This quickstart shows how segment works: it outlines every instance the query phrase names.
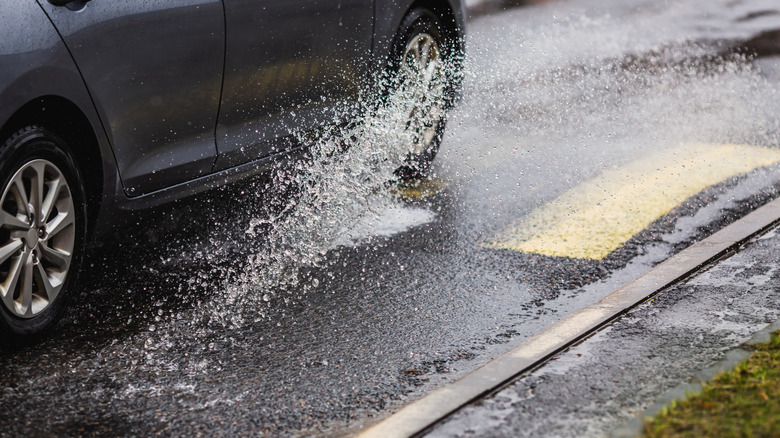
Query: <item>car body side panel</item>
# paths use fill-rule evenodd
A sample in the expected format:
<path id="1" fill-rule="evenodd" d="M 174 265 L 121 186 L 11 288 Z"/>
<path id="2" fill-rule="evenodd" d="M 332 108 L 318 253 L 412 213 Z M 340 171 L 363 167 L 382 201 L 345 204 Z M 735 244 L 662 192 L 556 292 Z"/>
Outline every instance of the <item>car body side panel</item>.
<path id="1" fill-rule="evenodd" d="M 228 162 L 217 163 L 216 169 L 224 169 L 207 176 L 162 190 L 132 199 L 125 199 L 117 207 L 115 216 L 119 219 L 127 217 L 131 212 L 157 206 L 185 196 L 190 196 L 208 189 L 240 180 L 249 176 L 265 172 L 273 167 L 275 162 L 297 156 L 295 154 L 301 151 L 301 146 L 296 146 L 295 150 L 274 152 L 273 144 L 267 143 L 254 146 L 258 148 L 265 147 L 264 151 L 256 148 L 252 153 L 261 155 L 270 152 L 274 154 L 230 168 Z M 401 21 L 413 4 L 412 0 L 403 0 L 403 4 L 393 0 L 372 0 L 376 9 L 373 27 L 371 58 L 363 65 L 369 80 L 375 79 L 385 66 L 390 53 L 392 41 L 396 34 Z M 461 0 L 442 0 L 438 3 L 441 8 L 449 7 L 453 13 L 459 36 L 464 37 L 465 9 Z M 241 124 L 242 128 L 229 135 L 227 127 L 223 126 L 218 137 L 224 142 L 227 136 L 234 135 L 238 137 L 245 136 L 250 140 L 262 137 L 262 133 L 254 131 L 259 128 Z M 233 153 L 233 158 L 229 158 L 230 164 L 242 162 L 252 158 L 241 157 L 240 145 Z M 240 139 L 233 144 L 241 145 Z M 227 66 L 228 71 L 234 67 Z M 373 82 L 369 87 L 376 86 Z M 240 87 L 240 83 L 233 85 Z M 244 153 L 248 153 L 246 147 Z"/>
<path id="2" fill-rule="evenodd" d="M 91 1 L 80 11 L 54 6 L 44 0 L 39 0 L 40 4 L 57 28 L 73 56 L 91 93 L 113 147 L 124 187 L 128 196 L 136 196 L 199 177 L 211 172 L 216 155 L 214 132 L 218 110 L 224 62 L 224 22 L 222 0 Z"/>
<path id="3" fill-rule="evenodd" d="M 310 130 L 332 120 L 344 104 L 354 103 L 365 88 L 370 67 L 374 7 L 373 0 L 342 0 L 335 2 L 318 0 L 231 0 L 225 2 L 227 34 L 225 80 L 217 134 L 219 157 L 214 170 L 221 170 L 254 160 L 295 145 L 289 135 Z"/>
<path id="4" fill-rule="evenodd" d="M 4 38 L 0 39 L 0 120 L 6 121 L 19 109 L 32 100 L 47 95 L 60 96 L 75 103 L 79 107 L 88 109 L 93 106 L 77 68 L 62 41 L 48 19 L 35 2 L 22 1 L 0 9 L 0 20 L 4 27 Z"/>

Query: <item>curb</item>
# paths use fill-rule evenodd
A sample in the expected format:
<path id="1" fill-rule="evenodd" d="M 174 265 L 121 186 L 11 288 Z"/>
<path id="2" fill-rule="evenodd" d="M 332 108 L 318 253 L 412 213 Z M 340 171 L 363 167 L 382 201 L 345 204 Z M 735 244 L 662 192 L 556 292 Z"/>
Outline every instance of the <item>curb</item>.
<path id="1" fill-rule="evenodd" d="M 662 290 L 687 278 L 705 266 L 736 251 L 750 239 L 765 232 L 780 221 L 780 199 L 776 199 L 698 243 L 694 244 L 593 304 L 571 314 L 504 354 L 457 381 L 439 388 L 412 403 L 370 428 L 356 435 L 361 438 L 386 437 L 384 438 L 422 436 L 438 423 L 465 405 L 496 392 L 509 384 L 521 375 L 540 366 L 551 357 L 598 331 L 630 310 Z"/>

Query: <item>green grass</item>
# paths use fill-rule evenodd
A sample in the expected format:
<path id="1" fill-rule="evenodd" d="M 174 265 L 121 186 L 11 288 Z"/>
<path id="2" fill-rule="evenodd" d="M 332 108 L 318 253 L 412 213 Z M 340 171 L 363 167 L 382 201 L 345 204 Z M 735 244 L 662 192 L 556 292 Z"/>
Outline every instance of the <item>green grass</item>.
<path id="1" fill-rule="evenodd" d="M 644 437 L 780 437 L 780 332 L 775 332 L 768 343 L 757 345 L 750 358 L 733 369 L 718 376 L 712 381 L 705 384 L 702 392 L 673 403 L 652 419 L 648 419 L 644 424 Z"/>

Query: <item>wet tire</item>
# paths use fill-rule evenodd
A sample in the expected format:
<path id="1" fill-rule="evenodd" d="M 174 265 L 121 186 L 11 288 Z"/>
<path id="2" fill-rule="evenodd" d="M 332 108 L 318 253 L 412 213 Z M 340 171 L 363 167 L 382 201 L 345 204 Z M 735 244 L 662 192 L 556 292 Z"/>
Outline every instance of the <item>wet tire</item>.
<path id="1" fill-rule="evenodd" d="M 445 128 L 447 111 L 452 104 L 456 78 L 459 74 L 460 63 L 458 57 L 455 41 L 437 16 L 428 9 L 418 8 L 409 12 L 402 21 L 397 35 L 394 41 L 390 69 L 394 82 L 393 86 L 395 93 L 407 87 L 419 87 L 419 99 L 411 110 L 407 126 L 412 138 L 411 144 L 403 165 L 394 172 L 400 180 L 409 180 L 426 176 L 439 149 Z"/>
<path id="2" fill-rule="evenodd" d="M 59 137 L 41 127 L 30 126 L 15 133 L 5 140 L 0 151 L 0 347 L 5 349 L 17 347 L 33 342 L 51 330 L 61 316 L 73 291 L 84 248 L 86 225 L 85 201 L 83 184 L 69 148 Z"/>

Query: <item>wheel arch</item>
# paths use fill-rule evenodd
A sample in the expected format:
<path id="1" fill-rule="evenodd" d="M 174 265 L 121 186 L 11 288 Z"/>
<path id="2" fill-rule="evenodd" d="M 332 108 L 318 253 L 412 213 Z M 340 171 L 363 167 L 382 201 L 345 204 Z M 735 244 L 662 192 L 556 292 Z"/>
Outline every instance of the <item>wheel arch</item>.
<path id="1" fill-rule="evenodd" d="M 461 52 L 464 48 L 465 32 L 465 6 L 461 0 L 405 0 L 405 7 L 400 7 L 395 1 L 377 0 L 375 20 L 375 51 L 381 58 L 389 55 L 391 46 L 403 18 L 416 8 L 424 8 L 430 10 L 440 17 L 451 37 L 455 39 Z"/>
<path id="2" fill-rule="evenodd" d="M 445 37 L 451 45 L 449 56 L 452 62 L 447 71 L 452 88 L 448 91 L 448 105 L 451 105 L 459 99 L 462 93 L 463 70 L 464 66 L 465 50 L 465 24 L 462 10 L 462 6 L 459 2 L 460 10 L 456 10 L 451 2 L 443 0 L 416 0 L 408 9 L 407 14 L 411 11 L 417 8 L 422 8 L 427 9 L 434 13 L 440 20 L 444 27 Z"/>
<path id="3" fill-rule="evenodd" d="M 462 17 L 459 17 L 450 1 L 438 0 L 415 0 L 407 9 L 406 13 L 417 8 L 424 8 L 433 12 L 441 19 L 447 30 L 450 34 L 449 37 L 462 46 L 463 42 L 463 23 Z"/>
<path id="4" fill-rule="evenodd" d="M 75 104 L 64 97 L 53 95 L 47 95 L 39 97 L 28 102 L 15 111 L 0 130 L 0 138 L 7 138 L 19 130 L 30 125 L 38 125 L 50 131 L 64 140 L 71 150 L 72 154 L 82 178 L 86 197 L 88 230 L 93 230 L 100 210 L 104 186 L 103 160 L 98 139 L 86 114 Z"/>
<path id="5" fill-rule="evenodd" d="M 444 27 L 445 35 L 452 44 L 454 65 L 451 72 L 454 87 L 451 91 L 451 102 L 457 101 L 461 95 L 465 47 L 465 6 L 461 0 L 407 0 L 404 7 L 399 7 L 397 3 L 384 0 L 377 0 L 376 4 L 374 53 L 377 60 L 377 71 L 382 71 L 390 60 L 399 29 L 405 17 L 414 10 L 421 8 L 429 10 L 439 17 Z"/>

